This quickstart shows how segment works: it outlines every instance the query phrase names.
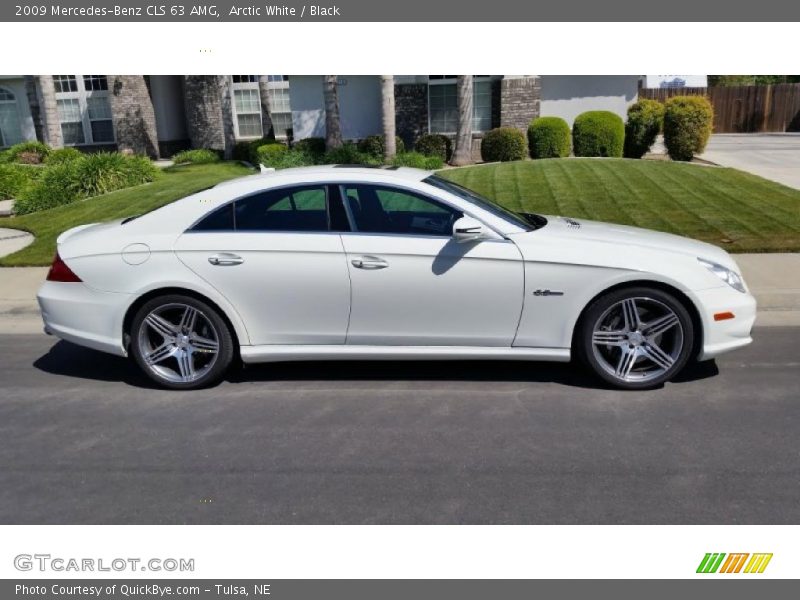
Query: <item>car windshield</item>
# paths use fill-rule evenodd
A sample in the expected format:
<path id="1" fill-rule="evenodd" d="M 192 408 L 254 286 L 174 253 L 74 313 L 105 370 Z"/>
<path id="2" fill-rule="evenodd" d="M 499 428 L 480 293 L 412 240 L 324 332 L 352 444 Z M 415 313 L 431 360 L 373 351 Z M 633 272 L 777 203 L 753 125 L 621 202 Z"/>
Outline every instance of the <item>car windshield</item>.
<path id="1" fill-rule="evenodd" d="M 525 215 L 514 212 L 504 208 L 488 199 L 458 184 L 435 175 L 432 175 L 424 180 L 424 182 L 437 188 L 447 191 L 476 206 L 527 231 L 531 231 L 542 226 L 542 221 L 547 222 L 543 218 L 537 215 Z"/>

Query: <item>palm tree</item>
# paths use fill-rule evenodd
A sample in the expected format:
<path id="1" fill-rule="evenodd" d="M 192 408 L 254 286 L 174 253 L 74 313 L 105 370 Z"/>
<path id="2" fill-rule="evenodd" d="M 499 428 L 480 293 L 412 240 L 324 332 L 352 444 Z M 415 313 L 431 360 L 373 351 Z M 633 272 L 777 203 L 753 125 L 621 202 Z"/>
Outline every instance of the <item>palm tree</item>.
<path id="1" fill-rule="evenodd" d="M 390 162 L 396 154 L 395 104 L 394 89 L 394 77 L 390 75 L 381 75 L 381 82 L 382 114 L 382 123 L 384 142 L 384 157 L 387 162 Z"/>
<path id="2" fill-rule="evenodd" d="M 343 145 L 339 110 L 338 91 L 338 76 L 334 75 L 324 75 L 324 94 L 325 114 L 326 136 L 326 149 L 329 150 L 342 147 Z"/>
<path id="3" fill-rule="evenodd" d="M 455 166 L 462 166 L 472 163 L 472 130 L 473 108 L 473 76 L 469 75 L 458 75 L 457 80 L 458 114 L 458 123 L 456 139 L 451 164 Z"/>
<path id="4" fill-rule="evenodd" d="M 57 103 L 55 92 L 54 82 L 51 75 L 41 75 L 36 77 L 36 91 L 39 97 L 39 105 L 42 133 L 42 141 L 54 148 L 58 148 L 63 147 L 63 137 L 58 114 Z"/>
<path id="5" fill-rule="evenodd" d="M 259 78 L 259 91 L 261 106 L 262 133 L 264 138 L 274 139 L 276 133 L 274 130 L 270 110 L 270 100 L 268 90 L 269 75 L 261 75 Z"/>

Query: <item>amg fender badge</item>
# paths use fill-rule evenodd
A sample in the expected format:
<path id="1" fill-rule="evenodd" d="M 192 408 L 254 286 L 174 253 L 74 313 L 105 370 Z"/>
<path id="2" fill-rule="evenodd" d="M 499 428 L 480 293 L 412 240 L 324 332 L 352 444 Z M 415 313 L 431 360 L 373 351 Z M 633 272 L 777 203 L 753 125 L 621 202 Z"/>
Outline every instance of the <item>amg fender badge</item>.
<path id="1" fill-rule="evenodd" d="M 541 290 L 543 289 L 538 289 L 533 292 L 533 296 L 561 296 L 565 295 L 563 291 L 556 291 L 547 289 Z"/>

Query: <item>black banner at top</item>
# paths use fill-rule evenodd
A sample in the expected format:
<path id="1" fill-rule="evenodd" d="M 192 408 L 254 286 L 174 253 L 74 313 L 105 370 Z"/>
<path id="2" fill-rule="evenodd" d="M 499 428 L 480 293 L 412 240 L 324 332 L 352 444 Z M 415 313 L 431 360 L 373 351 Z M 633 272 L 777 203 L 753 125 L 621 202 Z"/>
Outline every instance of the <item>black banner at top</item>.
<path id="1" fill-rule="evenodd" d="M 640 0 L 572 0 L 523 2 L 519 0 L 406 0 L 380 3 L 375 0 L 332 0 L 318 4 L 287 0 L 276 4 L 229 0 L 188 1 L 130 0 L 12 0 L 0 3 L 0 22 L 112 22 L 294 22 L 305 21 L 328 22 L 630 22 L 775 22 L 800 21 L 800 3 L 783 0 L 762 0 L 758 2 L 747 0 L 671 0 L 667 2 L 644 2 Z M 663 30 L 649 29 L 640 33 L 657 44 L 657 38 L 680 35 L 680 31 L 668 27 Z"/>

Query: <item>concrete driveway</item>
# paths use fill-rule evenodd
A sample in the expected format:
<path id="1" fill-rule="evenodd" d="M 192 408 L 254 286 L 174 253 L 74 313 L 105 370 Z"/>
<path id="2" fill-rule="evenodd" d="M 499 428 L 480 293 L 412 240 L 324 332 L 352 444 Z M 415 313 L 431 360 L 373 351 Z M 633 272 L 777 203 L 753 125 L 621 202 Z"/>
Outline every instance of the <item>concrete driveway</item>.
<path id="1" fill-rule="evenodd" d="M 720 134 L 712 135 L 705 152 L 701 158 L 725 167 L 730 167 L 749 172 L 800 190 L 800 133 L 772 133 L 770 134 Z"/>

